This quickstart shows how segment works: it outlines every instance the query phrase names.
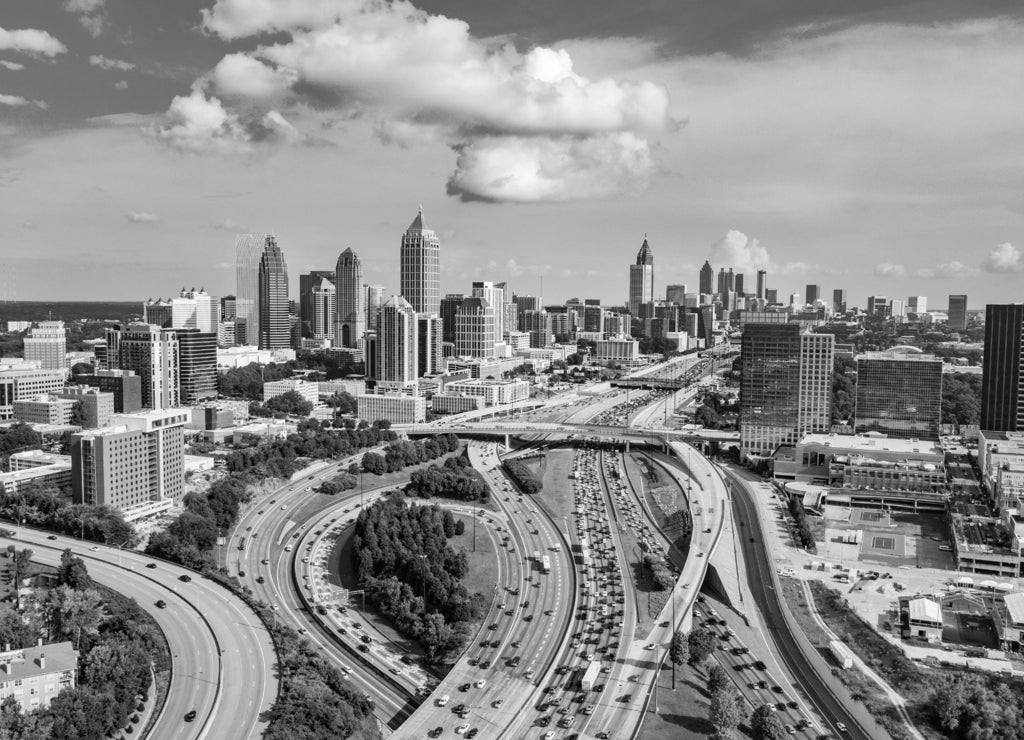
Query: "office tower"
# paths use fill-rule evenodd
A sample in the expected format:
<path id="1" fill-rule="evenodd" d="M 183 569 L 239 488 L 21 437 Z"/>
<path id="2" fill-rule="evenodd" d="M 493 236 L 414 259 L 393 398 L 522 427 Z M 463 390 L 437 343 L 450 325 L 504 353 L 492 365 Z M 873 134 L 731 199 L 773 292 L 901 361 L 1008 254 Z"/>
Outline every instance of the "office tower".
<path id="1" fill-rule="evenodd" d="M 220 307 L 218 299 L 208 294 L 202 288 L 197 291 L 193 287 L 189 290 L 182 288 L 178 297 L 171 298 L 169 302 L 171 307 L 171 327 L 184 329 L 193 328 L 205 332 L 215 332 L 219 323 Z"/>
<path id="2" fill-rule="evenodd" d="M 37 361 L 41 363 L 40 368 L 46 370 L 66 370 L 68 366 L 66 356 L 66 329 L 63 321 L 44 321 L 39 323 L 29 331 L 29 336 L 24 339 L 24 358 L 28 361 Z"/>
<path id="3" fill-rule="evenodd" d="M 143 305 L 143 322 L 160 327 L 171 327 L 173 320 L 173 307 L 170 301 L 159 298 L 155 301 L 149 299 Z"/>
<path id="4" fill-rule="evenodd" d="M 67 371 L 59 369 L 40 369 L 28 364 L 0 364 L 0 420 L 13 418 L 14 402 L 31 399 L 43 394 L 60 392 L 66 381 Z"/>
<path id="5" fill-rule="evenodd" d="M 75 377 L 76 382 L 95 388 L 104 393 L 112 393 L 114 400 L 114 413 L 133 413 L 142 410 L 142 380 L 134 371 L 118 369 L 101 369 L 90 375 L 80 375 Z"/>
<path id="6" fill-rule="evenodd" d="M 766 298 L 765 292 L 766 288 L 766 278 L 767 274 L 765 270 L 757 270 L 756 287 L 756 297 L 762 300 Z"/>
<path id="7" fill-rule="evenodd" d="M 442 348 L 442 322 L 440 316 L 436 314 L 417 314 L 417 368 L 419 376 L 436 375 L 444 373 L 444 358 Z"/>
<path id="8" fill-rule="evenodd" d="M 393 296 L 381 306 L 378 316 L 378 326 L 376 338 L 377 353 L 375 378 L 380 382 L 399 386 L 414 383 L 418 376 L 417 350 L 418 346 L 418 330 L 416 312 L 408 301 L 402 296 Z"/>
<path id="9" fill-rule="evenodd" d="M 554 332 L 553 328 L 552 315 L 544 310 L 527 310 L 522 313 L 520 324 L 520 330 L 530 333 L 530 348 L 545 348 L 551 345 Z"/>
<path id="10" fill-rule="evenodd" d="M 927 312 L 927 296 L 910 296 L 907 299 L 906 306 L 908 313 L 922 314 Z"/>
<path id="11" fill-rule="evenodd" d="M 278 349 L 292 346 L 289 293 L 287 267 L 282 252 L 273 236 L 267 236 L 258 266 L 259 299 L 259 349 Z"/>
<path id="12" fill-rule="evenodd" d="M 699 290 L 700 294 L 711 294 L 713 290 L 714 271 L 709 262 L 706 260 L 699 273 Z"/>
<path id="13" fill-rule="evenodd" d="M 604 308 L 589 301 L 583 308 L 583 324 L 582 331 L 594 333 L 603 333 L 605 330 L 604 323 L 606 312 Z"/>
<path id="14" fill-rule="evenodd" d="M 833 289 L 833 310 L 835 314 L 840 315 L 845 314 L 847 310 L 847 306 L 846 289 Z"/>
<path id="15" fill-rule="evenodd" d="M 191 419 L 188 409 L 173 408 L 157 411 L 113 415 L 107 428 L 80 432 L 71 436 L 72 498 L 75 504 L 107 505 L 119 510 L 129 520 L 168 508 L 172 502 L 180 502 L 184 494 L 184 426 Z"/>
<path id="16" fill-rule="evenodd" d="M 221 306 L 221 321 L 235 321 L 236 317 L 236 297 L 232 295 L 222 297 L 220 302 Z"/>
<path id="17" fill-rule="evenodd" d="M 812 284 L 807 284 L 805 290 L 805 305 L 814 305 L 821 297 L 821 289 L 820 285 Z"/>
<path id="18" fill-rule="evenodd" d="M 685 298 L 687 291 L 687 286 L 684 284 L 671 284 L 666 287 L 666 301 L 680 305 L 685 304 Z"/>
<path id="19" fill-rule="evenodd" d="M 886 296 L 869 296 L 867 303 L 867 314 L 873 316 L 884 316 L 888 314 L 889 310 L 889 304 Z"/>
<path id="20" fill-rule="evenodd" d="M 654 297 L 653 287 L 654 275 L 654 261 L 653 254 L 645 234 L 643 242 L 636 256 L 635 263 L 629 266 L 628 310 L 635 317 L 640 316 L 640 307 L 652 301 Z"/>
<path id="21" fill-rule="evenodd" d="M 899 299 L 891 299 L 889 306 L 890 316 L 902 318 L 906 316 L 906 306 L 904 301 Z"/>
<path id="22" fill-rule="evenodd" d="M 504 333 L 504 313 L 503 309 L 504 295 L 504 290 L 491 282 L 485 281 L 477 281 L 472 283 L 472 297 L 483 298 L 487 303 L 494 315 L 494 327 L 493 331 L 496 343 L 501 341 Z"/>
<path id="23" fill-rule="evenodd" d="M 400 293 L 410 304 L 417 313 L 440 313 L 440 244 L 436 233 L 424 226 L 422 207 L 402 238 L 400 256 Z"/>
<path id="24" fill-rule="evenodd" d="M 738 296 L 745 296 L 744 287 L 744 273 L 736 273 L 734 281 L 734 293 Z"/>
<path id="25" fill-rule="evenodd" d="M 334 284 L 337 292 L 337 316 L 334 334 L 334 346 L 350 348 L 358 347 L 366 330 L 366 313 L 367 303 L 361 261 L 356 253 L 348 247 L 339 256 L 336 263 Z"/>
<path id="26" fill-rule="evenodd" d="M 245 321 L 245 346 L 258 346 L 260 339 L 260 264 L 266 238 L 262 235 L 246 234 L 236 236 L 236 279 L 235 318 Z"/>
<path id="27" fill-rule="evenodd" d="M 981 415 L 981 430 L 995 431 L 1024 432 L 1024 365 L 1024 304 L 1009 304 L 999 305 L 989 304 L 986 309 Z M 954 296 L 950 296 L 951 307 Z"/>
<path id="28" fill-rule="evenodd" d="M 366 323 L 367 331 L 376 331 L 376 324 L 379 308 L 383 305 L 385 298 L 385 289 L 383 285 L 377 284 L 365 285 L 366 305 Z"/>
<path id="29" fill-rule="evenodd" d="M 522 327 L 522 316 L 527 311 L 540 311 L 542 307 L 540 296 L 518 295 L 513 294 L 512 300 L 516 308 L 517 320 L 515 325 L 518 330 L 523 331 L 528 331 Z"/>
<path id="30" fill-rule="evenodd" d="M 455 318 L 457 310 L 465 298 L 464 294 L 453 294 L 449 293 L 445 297 L 440 303 L 440 312 L 443 328 L 443 342 L 455 342 Z"/>
<path id="31" fill-rule="evenodd" d="M 947 328 L 961 332 L 967 328 L 967 295 L 949 295 Z"/>
<path id="32" fill-rule="evenodd" d="M 179 363 L 179 342 L 174 329 L 166 329 L 147 324 L 131 324 L 125 329 L 116 328 L 107 332 L 109 347 L 111 335 L 116 335 L 118 348 L 116 358 L 117 368 L 134 371 L 141 380 L 141 399 L 143 407 L 156 410 L 180 406 Z"/>
<path id="33" fill-rule="evenodd" d="M 771 289 L 765 288 L 765 299 L 768 304 L 778 304 L 778 289 Z"/>
<path id="34" fill-rule="evenodd" d="M 548 311 L 551 323 L 551 331 L 557 341 L 571 336 L 573 329 L 570 322 L 570 318 L 568 314 Z"/>
<path id="35" fill-rule="evenodd" d="M 75 386 L 68 386 L 55 395 L 59 398 L 73 401 L 81 404 L 85 420 L 83 428 L 88 429 L 98 428 L 107 426 L 111 417 L 115 412 L 115 399 L 113 393 L 101 391 L 100 389 L 86 385 L 79 385 Z"/>
<path id="36" fill-rule="evenodd" d="M 825 334 L 802 334 L 799 324 L 792 322 L 784 324 L 749 324 L 745 326 L 741 342 L 741 353 L 744 370 L 741 381 L 740 402 L 741 454 L 744 459 L 750 456 L 768 457 L 782 444 L 794 444 L 804 433 L 828 430 L 830 420 L 830 398 L 834 351 L 834 336 Z"/>
<path id="37" fill-rule="evenodd" d="M 797 309 L 804 307 L 801 301 L 801 295 L 795 292 L 790 295 L 789 302 L 789 306 Z"/>
<path id="38" fill-rule="evenodd" d="M 302 329 L 302 336 L 307 337 L 315 337 L 313 326 L 315 307 L 314 290 L 322 289 L 325 278 L 334 287 L 336 278 L 334 271 L 326 270 L 315 270 L 299 275 L 299 313 Z M 326 338 L 333 337 L 334 327 L 333 314 L 329 321 L 330 331 L 319 338 Z"/>
<path id="39" fill-rule="evenodd" d="M 217 364 L 217 334 L 196 329 L 175 329 L 178 341 L 179 367 L 180 403 L 184 406 L 195 405 L 205 399 L 214 398 L 218 395 Z"/>
<path id="40" fill-rule="evenodd" d="M 484 297 L 472 296 L 463 300 L 455 314 L 455 351 L 457 356 L 476 357 L 492 357 L 495 353 L 496 333 L 494 309 Z"/>
<path id="41" fill-rule="evenodd" d="M 309 312 L 309 320 L 308 335 L 317 340 L 335 339 L 336 335 L 337 299 L 336 287 L 332 280 L 321 278 L 318 284 L 312 286 L 307 300 Z"/>
<path id="42" fill-rule="evenodd" d="M 942 384 L 942 361 L 932 356 L 906 352 L 888 351 L 867 353 L 857 357 L 857 369 L 855 427 L 857 433 L 879 432 L 891 437 L 927 439 L 938 439 L 940 433 Z"/>

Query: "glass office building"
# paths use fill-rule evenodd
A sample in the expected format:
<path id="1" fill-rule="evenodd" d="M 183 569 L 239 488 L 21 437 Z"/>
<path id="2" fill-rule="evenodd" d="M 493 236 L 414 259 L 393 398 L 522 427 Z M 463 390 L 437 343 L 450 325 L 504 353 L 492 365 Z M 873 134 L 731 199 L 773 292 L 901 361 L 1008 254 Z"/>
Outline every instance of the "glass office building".
<path id="1" fill-rule="evenodd" d="M 865 354 L 857 358 L 857 370 L 855 428 L 858 433 L 876 432 L 899 438 L 938 439 L 940 431 L 941 417 L 942 361 L 930 355 L 896 351 Z"/>

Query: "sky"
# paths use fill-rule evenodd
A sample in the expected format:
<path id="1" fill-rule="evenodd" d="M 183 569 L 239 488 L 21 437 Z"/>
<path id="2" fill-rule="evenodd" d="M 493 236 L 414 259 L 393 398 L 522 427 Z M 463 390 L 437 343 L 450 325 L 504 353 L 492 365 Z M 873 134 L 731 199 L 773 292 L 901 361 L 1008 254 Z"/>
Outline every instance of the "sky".
<path id="1" fill-rule="evenodd" d="M 1014 0 L 852 0 L 848 2 L 731 0 L 503 0 L 174 0 L 4 0 L 0 21 L 0 221 L 7 230 L 0 247 L 0 300 L 144 300 L 196 286 L 220 296 L 234 292 L 234 238 L 239 232 L 274 233 L 285 254 L 295 298 L 301 272 L 332 268 L 340 252 L 351 247 L 362 258 L 365 279 L 397 293 L 400 238 L 419 208 L 442 242 L 442 292 L 469 292 L 471 280 L 507 281 L 518 294 L 542 295 L 547 303 L 591 296 L 614 306 L 626 302 L 629 266 L 646 235 L 655 255 L 655 293 L 680 282 L 695 290 L 702 262 L 751 274 L 762 268 L 781 297 L 818 283 L 826 296 L 843 287 L 851 304 L 865 306 L 867 295 L 928 295 L 930 307 L 942 309 L 949 293 L 967 293 L 970 307 L 1024 300 L 1024 6 Z"/>

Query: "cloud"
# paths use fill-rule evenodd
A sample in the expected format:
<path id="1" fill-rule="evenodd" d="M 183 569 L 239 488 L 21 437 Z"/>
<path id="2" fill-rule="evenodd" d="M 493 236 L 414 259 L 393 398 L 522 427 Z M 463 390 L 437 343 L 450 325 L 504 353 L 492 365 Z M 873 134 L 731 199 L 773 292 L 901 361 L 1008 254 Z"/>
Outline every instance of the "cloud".
<path id="1" fill-rule="evenodd" d="M 96 12 L 102 9 L 105 5 L 106 0 L 67 0 L 64 7 L 66 11 L 73 13 L 85 13 L 87 14 Z"/>
<path id="2" fill-rule="evenodd" d="M 246 233 L 252 230 L 231 218 L 227 218 L 223 221 L 211 226 L 215 230 L 237 233 Z"/>
<path id="3" fill-rule="evenodd" d="M 40 100 L 31 100 L 20 96 L 4 94 L 0 93 L 0 105 L 4 105 L 13 107 L 34 106 L 44 110 L 48 108 L 47 102 Z"/>
<path id="4" fill-rule="evenodd" d="M 98 37 L 102 32 L 105 25 L 105 19 L 103 14 L 106 0 L 66 0 L 64 8 L 67 12 L 77 14 L 80 23 L 87 32 L 94 37 Z"/>
<path id="5" fill-rule="evenodd" d="M 950 262 L 938 264 L 934 267 L 922 268 L 918 269 L 915 273 L 918 277 L 926 279 L 944 279 L 976 276 L 980 272 L 978 268 L 973 268 L 955 260 Z"/>
<path id="6" fill-rule="evenodd" d="M 876 265 L 874 269 L 874 275 L 881 277 L 901 277 L 905 275 L 906 271 L 905 267 L 901 264 L 897 264 L 889 262 L 883 262 Z"/>
<path id="7" fill-rule="evenodd" d="M 120 60 L 109 58 L 102 55 L 93 55 L 89 57 L 89 64 L 104 70 L 116 69 L 122 71 L 127 71 L 135 68 L 136 64 Z"/>
<path id="8" fill-rule="evenodd" d="M 218 109 L 219 126 L 187 127 L 181 96 L 172 103 L 165 142 L 188 143 L 189 150 L 228 150 L 225 140 L 243 144 L 246 151 L 259 140 L 307 141 L 280 113 L 302 108 L 362 117 L 377 125 L 382 140 L 408 146 L 423 140 L 445 142 L 456 154 L 456 168 L 449 180 L 447 192 L 464 200 L 528 202 L 597 197 L 643 189 L 652 169 L 651 148 L 645 136 L 672 128 L 666 88 L 650 82 L 625 82 L 608 78 L 591 80 L 579 73 L 566 49 L 536 47 L 522 53 L 505 40 L 474 38 L 465 22 L 416 9 L 409 3 L 372 0 L 220 0 L 202 13 L 204 29 L 228 41 L 268 33 L 278 33 L 278 42 L 226 55 L 209 74 L 197 80 L 189 100 L 192 108 Z M 187 137 L 173 134 L 182 125 L 190 129 Z M 204 148 L 198 140 L 204 134 L 214 141 Z"/>
<path id="9" fill-rule="evenodd" d="M 125 215 L 126 220 L 133 223 L 154 223 L 159 221 L 159 217 L 153 213 L 145 212 L 131 211 Z"/>
<path id="10" fill-rule="evenodd" d="M 1004 274 L 1024 272 L 1024 259 L 1020 250 L 1008 242 L 999 245 L 992 249 L 982 264 L 982 268 L 987 272 L 997 274 Z"/>
<path id="11" fill-rule="evenodd" d="M 729 230 L 724 237 L 712 245 L 708 259 L 713 266 L 731 267 L 737 272 L 754 272 L 759 269 L 768 269 L 770 262 L 767 250 L 761 246 L 758 240 L 750 238 L 745 234 L 737 230 Z"/>
<path id="12" fill-rule="evenodd" d="M 11 71 L 20 71 L 25 69 L 25 65 L 3 60 L 0 60 L 0 66 L 1 66 Z"/>
<path id="13" fill-rule="evenodd" d="M 115 83 L 114 87 L 119 90 L 124 90 L 129 87 L 129 83 L 125 80 L 122 80 Z"/>
<path id="14" fill-rule="evenodd" d="M 49 57 L 54 57 L 67 51 L 66 46 L 46 31 L 35 29 L 6 30 L 0 26 L 0 51 L 13 51 Z"/>

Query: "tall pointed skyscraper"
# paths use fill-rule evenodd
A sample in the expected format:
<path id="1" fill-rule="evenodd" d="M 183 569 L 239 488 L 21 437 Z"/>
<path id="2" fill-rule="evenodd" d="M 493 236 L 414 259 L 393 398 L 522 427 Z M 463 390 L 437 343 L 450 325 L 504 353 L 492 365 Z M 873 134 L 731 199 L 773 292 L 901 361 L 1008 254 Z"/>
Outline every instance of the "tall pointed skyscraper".
<path id="1" fill-rule="evenodd" d="M 699 290 L 700 294 L 709 295 L 714 292 L 714 271 L 707 259 L 699 272 Z"/>
<path id="2" fill-rule="evenodd" d="M 628 307 L 630 312 L 634 317 L 641 318 L 641 307 L 653 301 L 654 260 L 652 251 L 645 236 L 642 245 L 637 254 L 635 264 L 629 266 L 629 292 Z"/>
<path id="3" fill-rule="evenodd" d="M 291 347 L 291 329 L 289 313 L 289 290 L 287 269 L 282 250 L 278 247 L 275 236 L 266 236 L 259 263 L 258 278 L 259 291 L 258 302 L 259 330 L 259 348 L 264 349 L 275 349 Z"/>
<path id="4" fill-rule="evenodd" d="M 337 261 L 335 278 L 337 317 L 334 335 L 334 345 L 338 347 L 355 348 L 361 340 L 366 329 L 366 303 L 361 262 L 357 254 L 349 248 L 342 252 Z"/>
<path id="5" fill-rule="evenodd" d="M 436 233 L 424 226 L 422 207 L 402 238 L 400 256 L 400 293 L 412 306 L 417 313 L 440 313 L 440 269 L 439 264 L 440 244 Z"/>

